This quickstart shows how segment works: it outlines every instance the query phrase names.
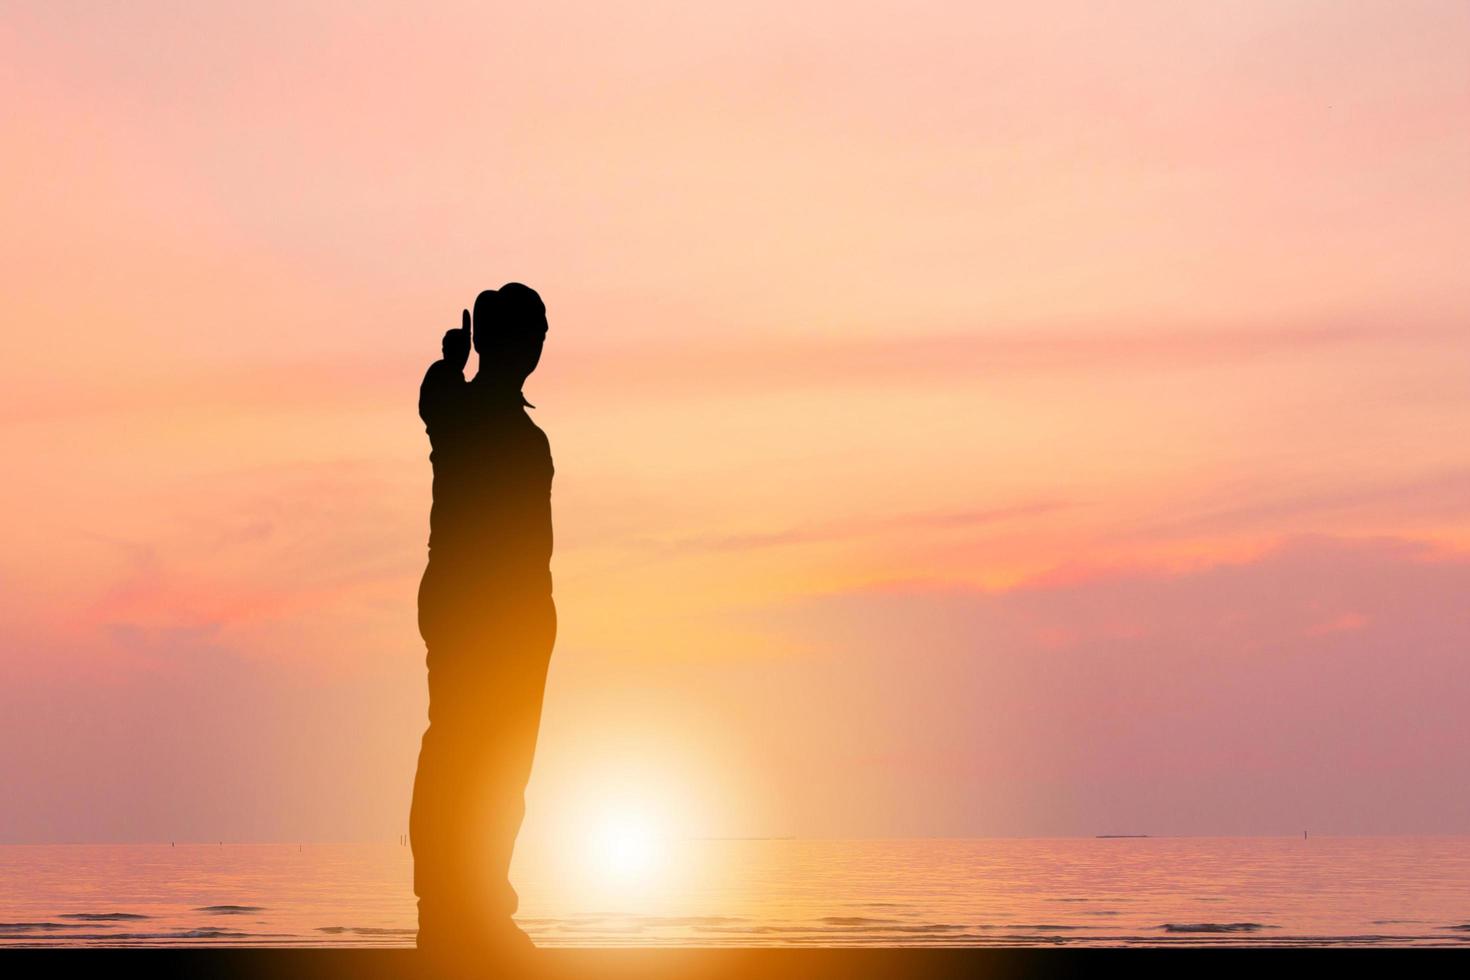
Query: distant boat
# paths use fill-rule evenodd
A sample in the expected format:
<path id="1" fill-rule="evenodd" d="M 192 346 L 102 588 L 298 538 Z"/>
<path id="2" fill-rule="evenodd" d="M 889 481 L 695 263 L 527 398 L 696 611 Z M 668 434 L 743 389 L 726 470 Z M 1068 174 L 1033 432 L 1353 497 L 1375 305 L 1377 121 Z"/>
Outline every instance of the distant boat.
<path id="1" fill-rule="evenodd" d="M 1135 839 L 1148 838 L 1152 835 L 1144 834 L 1102 834 L 1095 835 L 1095 839 Z"/>

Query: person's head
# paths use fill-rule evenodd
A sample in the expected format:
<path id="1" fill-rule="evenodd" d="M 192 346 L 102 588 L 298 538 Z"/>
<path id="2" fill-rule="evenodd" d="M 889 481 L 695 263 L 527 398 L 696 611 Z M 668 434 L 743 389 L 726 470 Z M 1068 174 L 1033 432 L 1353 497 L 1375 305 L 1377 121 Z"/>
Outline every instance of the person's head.
<path id="1" fill-rule="evenodd" d="M 473 315 L 473 340 L 475 349 L 480 355 L 480 371 L 520 386 L 539 362 L 548 326 L 544 303 L 536 292 L 527 285 L 511 282 L 496 290 L 486 290 L 476 297 Z"/>

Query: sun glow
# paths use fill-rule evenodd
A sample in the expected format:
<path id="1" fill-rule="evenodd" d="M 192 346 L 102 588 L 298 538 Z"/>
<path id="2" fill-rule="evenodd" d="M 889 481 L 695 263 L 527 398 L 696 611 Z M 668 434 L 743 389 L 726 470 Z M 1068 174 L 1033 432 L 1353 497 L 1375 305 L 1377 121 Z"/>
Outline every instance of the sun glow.
<path id="1" fill-rule="evenodd" d="M 677 892 L 690 885 L 689 842 L 728 833 L 731 791 L 728 786 L 730 764 L 719 765 L 720 753 L 701 743 L 694 724 L 677 726 L 689 737 L 683 745 L 670 745 L 653 738 L 638 743 L 624 742 L 607 746 L 590 758 L 586 748 L 578 748 L 573 778 L 545 782 L 528 796 L 528 826 L 517 846 L 525 875 L 542 879 L 567 902 L 595 909 L 626 908 Z M 556 745 L 546 756 L 549 773 L 562 747 Z"/>
<path id="2" fill-rule="evenodd" d="M 621 880 L 634 879 L 645 879 L 655 874 L 663 863 L 666 855 L 666 842 L 658 827 L 657 822 L 646 815 L 635 811 L 619 811 L 606 814 L 595 825 L 589 841 L 589 855 L 593 868 L 604 876 Z"/>

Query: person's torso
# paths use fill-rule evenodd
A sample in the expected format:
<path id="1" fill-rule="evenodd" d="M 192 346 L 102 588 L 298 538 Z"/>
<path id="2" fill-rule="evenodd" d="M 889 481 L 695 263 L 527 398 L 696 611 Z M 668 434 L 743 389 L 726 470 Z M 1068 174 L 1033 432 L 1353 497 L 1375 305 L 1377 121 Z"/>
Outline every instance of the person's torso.
<path id="1" fill-rule="evenodd" d="M 433 473 L 433 501 L 430 518 L 430 561 L 436 564 L 448 563 L 480 585 L 500 591 L 551 593 L 549 565 L 553 544 L 550 503 L 553 468 L 547 437 L 519 405 L 487 400 L 473 383 L 465 385 L 454 413 L 429 430 Z"/>

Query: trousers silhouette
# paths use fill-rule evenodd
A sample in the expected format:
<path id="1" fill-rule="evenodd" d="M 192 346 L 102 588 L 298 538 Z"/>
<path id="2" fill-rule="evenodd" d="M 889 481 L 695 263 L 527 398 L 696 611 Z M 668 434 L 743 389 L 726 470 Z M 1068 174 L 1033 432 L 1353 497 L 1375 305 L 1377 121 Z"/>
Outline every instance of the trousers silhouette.
<path id="1" fill-rule="evenodd" d="M 419 896 L 419 945 L 467 944 L 483 937 L 498 942 L 508 930 L 519 900 L 508 879 L 514 845 L 524 814 L 524 790 L 530 776 L 540 720 L 546 676 L 556 632 L 555 608 L 550 596 L 506 596 L 486 602 L 452 579 L 453 570 L 431 560 L 419 588 L 419 627 L 428 649 L 429 725 L 422 739 L 410 818 L 415 893 Z"/>

